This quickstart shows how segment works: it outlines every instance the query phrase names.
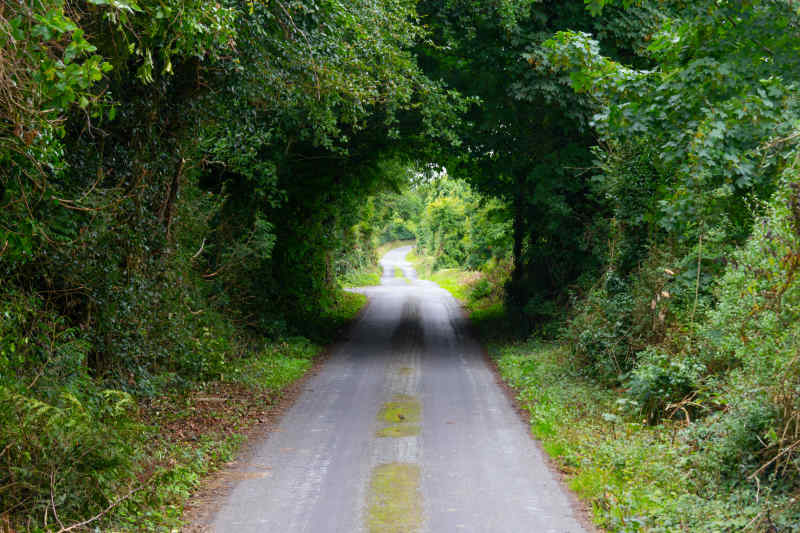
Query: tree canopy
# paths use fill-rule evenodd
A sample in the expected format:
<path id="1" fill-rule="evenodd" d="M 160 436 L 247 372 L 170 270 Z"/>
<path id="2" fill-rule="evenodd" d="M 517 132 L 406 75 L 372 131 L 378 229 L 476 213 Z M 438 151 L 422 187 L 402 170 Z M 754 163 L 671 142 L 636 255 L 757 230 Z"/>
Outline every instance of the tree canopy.
<path id="1" fill-rule="evenodd" d="M 661 424 L 667 406 L 679 404 L 693 421 L 682 441 L 703 459 L 696 491 L 751 477 L 782 498 L 798 487 L 797 307 L 800 38 L 800 10 L 790 0 L 350 0 L 8 0 L 0 6 L 0 368 L 1 423 L 22 420 L 31 426 L 0 435 L 0 512 L 44 526 L 53 485 L 91 488 L 86 497 L 61 505 L 62 517 L 80 519 L 104 509 L 136 474 L 126 442 L 125 407 L 172 389 L 222 378 L 267 343 L 307 337 L 328 342 L 341 324 L 330 317 L 347 301 L 339 280 L 375 262 L 376 246 L 394 238 L 416 238 L 418 252 L 433 257 L 433 267 L 513 268 L 505 287 L 505 318 L 523 336 L 533 333 L 565 342 L 583 374 L 616 391 L 650 424 Z M 54 446 L 69 456 L 82 438 L 94 442 L 107 431 L 115 445 L 55 480 L 47 460 Z M 68 439 L 47 423 L 44 412 L 82 421 Z M 12 442 L 32 433 L 46 436 L 25 448 Z M 780 336 L 779 348 L 757 340 L 759 335 Z M 13 470 L 28 456 L 33 466 Z"/>

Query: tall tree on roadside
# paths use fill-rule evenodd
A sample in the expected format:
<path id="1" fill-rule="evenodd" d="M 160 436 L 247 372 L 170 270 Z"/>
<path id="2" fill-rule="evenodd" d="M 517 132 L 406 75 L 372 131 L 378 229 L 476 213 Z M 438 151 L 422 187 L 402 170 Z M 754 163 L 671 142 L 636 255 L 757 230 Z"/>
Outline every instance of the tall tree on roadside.
<path id="1" fill-rule="evenodd" d="M 541 44 L 556 31 L 565 28 L 602 32 L 608 37 L 610 53 L 627 55 L 636 21 L 601 24 L 588 13 L 582 1 L 509 1 L 488 3 L 469 0 L 449 0 L 444 2 L 421 1 L 419 8 L 425 22 L 433 28 L 433 40 L 439 45 L 420 51 L 420 62 L 432 78 L 442 78 L 465 95 L 480 98 L 480 105 L 473 106 L 461 134 L 464 146 L 448 161 L 457 174 L 462 174 L 482 192 L 502 198 L 513 207 L 514 254 L 515 268 L 507 296 L 512 307 L 531 320 L 546 314 L 545 302 L 559 298 L 580 273 L 593 266 L 594 259 L 584 233 L 584 224 L 598 207 L 588 195 L 586 167 L 592 162 L 589 147 L 595 142 L 589 124 L 595 103 L 584 94 L 570 94 L 568 77 L 531 68 Z"/>

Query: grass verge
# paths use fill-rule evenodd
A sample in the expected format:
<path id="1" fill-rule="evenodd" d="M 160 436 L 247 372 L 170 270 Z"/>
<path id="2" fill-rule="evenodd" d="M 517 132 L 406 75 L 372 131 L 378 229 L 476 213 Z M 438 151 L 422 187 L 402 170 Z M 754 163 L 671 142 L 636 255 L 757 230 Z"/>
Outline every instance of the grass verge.
<path id="1" fill-rule="evenodd" d="M 349 288 L 373 286 L 379 285 L 380 283 L 382 269 L 378 266 L 374 266 L 349 273 L 339 280 L 342 287 Z"/>
<path id="2" fill-rule="evenodd" d="M 460 302 L 476 317 L 480 317 L 479 323 L 495 322 L 491 326 L 500 326 L 504 330 L 501 323 L 504 319 L 503 306 L 503 287 L 510 274 L 511 268 L 510 262 L 504 261 L 491 260 L 479 270 L 466 270 L 455 268 L 433 270 L 434 258 L 429 256 L 419 255 L 415 248 L 405 257 L 414 267 L 418 274 L 419 278 L 432 281 L 447 291 Z"/>
<path id="3" fill-rule="evenodd" d="M 471 294 L 476 283 L 483 277 L 481 272 L 473 271 L 467 271 L 456 269 L 444 269 L 430 274 L 427 279 L 433 281 L 448 292 L 462 303 L 469 304 Z"/>

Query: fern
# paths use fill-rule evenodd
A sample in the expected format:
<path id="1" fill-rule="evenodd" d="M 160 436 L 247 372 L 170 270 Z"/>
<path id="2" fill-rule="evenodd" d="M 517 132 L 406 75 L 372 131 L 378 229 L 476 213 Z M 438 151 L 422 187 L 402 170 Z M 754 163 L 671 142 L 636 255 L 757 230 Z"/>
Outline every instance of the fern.
<path id="1" fill-rule="evenodd" d="M 89 394 L 63 390 L 57 396 L 57 403 L 49 403 L 35 397 L 14 391 L 7 387 L 0 387 L 0 452 L 0 515 L 24 505 L 29 514 L 27 518 L 44 526 L 49 515 L 51 526 L 55 510 L 62 522 L 73 521 L 98 512 L 128 487 L 129 480 L 135 479 L 130 446 L 127 442 L 131 432 L 138 429 L 129 417 L 134 401 L 126 392 L 112 390 L 93 391 Z"/>

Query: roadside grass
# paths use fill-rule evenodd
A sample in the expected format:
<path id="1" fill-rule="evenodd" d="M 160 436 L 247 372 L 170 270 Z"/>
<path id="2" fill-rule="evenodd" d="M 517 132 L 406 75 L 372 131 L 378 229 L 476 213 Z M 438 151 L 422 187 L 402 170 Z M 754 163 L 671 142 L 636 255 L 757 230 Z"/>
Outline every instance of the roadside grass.
<path id="1" fill-rule="evenodd" d="M 450 292 L 453 297 L 463 303 L 468 303 L 475 283 L 482 278 L 482 273 L 475 271 L 467 271 L 456 269 L 445 269 L 431 273 L 428 279 L 435 282 L 442 288 Z"/>
<path id="2" fill-rule="evenodd" d="M 507 318 L 504 304 L 502 302 L 482 301 L 479 300 L 470 302 L 466 305 L 470 318 L 472 329 L 476 336 L 486 344 L 494 341 L 499 342 L 513 337 L 514 330 L 513 325 Z"/>
<path id="3" fill-rule="evenodd" d="M 362 294 L 342 290 L 338 290 L 333 299 L 320 304 L 321 311 L 319 317 L 314 321 L 308 323 L 303 333 L 313 339 L 322 342 L 330 342 L 336 339 L 344 327 L 356 316 L 367 301 L 367 297 Z"/>
<path id="4" fill-rule="evenodd" d="M 683 531 L 716 533 L 725 531 L 770 532 L 796 531 L 797 493 L 772 491 L 768 487 L 710 476 L 702 470 L 708 452 L 698 446 L 683 418 L 662 420 L 658 425 L 648 425 L 636 411 L 627 410 L 624 390 L 607 389 L 585 377 L 564 345 L 531 340 L 518 342 L 504 341 L 488 343 L 489 354 L 497 364 L 503 378 L 515 391 L 520 405 L 530 416 L 531 431 L 567 477 L 569 487 L 591 506 L 594 522 L 606 531 L 663 533 Z"/>
<path id="5" fill-rule="evenodd" d="M 279 396 L 284 389 L 304 374 L 312 365 L 314 357 L 319 353 L 321 348 L 304 337 L 294 337 L 267 346 L 259 356 L 238 360 L 225 378 L 240 384 L 253 391 Z"/>
<path id="6" fill-rule="evenodd" d="M 374 286 L 379 285 L 380 283 L 382 269 L 378 266 L 374 266 L 349 273 L 340 279 L 340 286 L 347 288 Z"/>
<path id="7" fill-rule="evenodd" d="M 651 427 L 620 412 L 619 394 L 594 384 L 582 376 L 572 362 L 567 349 L 562 346 L 531 341 L 489 343 L 489 354 L 496 362 L 503 378 L 516 392 L 521 406 L 529 413 L 532 433 L 567 476 L 569 487 L 591 505 L 595 522 L 609 531 L 642 531 L 646 522 L 655 526 L 654 517 L 671 513 L 681 495 L 689 491 L 686 473 L 679 468 L 683 451 L 674 438 L 678 423 L 669 423 L 659 427 Z M 647 529 L 651 531 L 672 531 L 681 528 L 676 522 L 676 529 Z"/>
<path id="8" fill-rule="evenodd" d="M 434 258 L 429 256 L 419 255 L 416 249 L 412 249 L 406 257 L 415 269 L 420 279 L 424 279 L 432 281 L 447 291 L 463 305 L 468 311 L 481 317 L 480 324 L 487 324 L 491 322 L 493 326 L 501 326 L 501 332 L 507 328 L 501 323 L 505 321 L 503 307 L 503 287 L 510 272 L 510 264 L 492 260 L 486 264 L 479 270 L 468 270 L 453 268 L 438 270 L 433 270 Z"/>

